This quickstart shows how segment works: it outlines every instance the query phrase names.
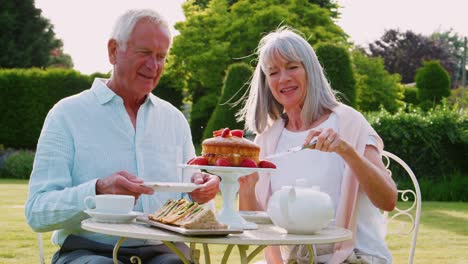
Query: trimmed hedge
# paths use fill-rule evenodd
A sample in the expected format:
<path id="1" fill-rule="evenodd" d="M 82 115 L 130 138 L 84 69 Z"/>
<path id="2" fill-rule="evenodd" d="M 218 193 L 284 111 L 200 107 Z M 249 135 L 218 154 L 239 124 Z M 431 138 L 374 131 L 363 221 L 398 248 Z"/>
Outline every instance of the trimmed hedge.
<path id="1" fill-rule="evenodd" d="M 34 158 L 34 153 L 30 151 L 19 151 L 12 154 L 7 157 L 3 166 L 3 168 L 1 168 L 0 175 L 1 178 L 25 179 L 29 179 L 32 170 Z"/>
<path id="2" fill-rule="evenodd" d="M 340 92 L 338 95 L 342 102 L 355 108 L 357 108 L 357 90 L 350 55 L 345 47 L 338 46 L 331 44 L 322 44 L 317 47 L 316 52 L 318 58 L 323 67 L 327 77 L 329 79 L 332 89 Z"/>
<path id="3" fill-rule="evenodd" d="M 435 182 L 442 176 L 450 176 L 459 174 L 468 175 L 468 140 L 468 119 L 466 114 L 460 114 L 456 111 L 444 106 L 442 106 L 425 113 L 420 110 L 414 110 L 408 113 L 400 111 L 395 114 L 391 114 L 383 110 L 380 112 L 367 114 L 368 120 L 384 141 L 385 146 L 385 150 L 392 152 L 407 162 L 419 179 L 426 179 Z"/>
<path id="4" fill-rule="evenodd" d="M 78 93 L 90 87 L 91 81 L 89 77 L 73 70 L 57 69 L 48 69 L 47 71 L 39 69 L 10 69 L 0 71 L 0 114 L 0 142 L 7 147 L 34 149 L 36 145 L 45 117 L 52 106 L 62 98 Z"/>
<path id="5" fill-rule="evenodd" d="M 248 82 L 253 72 L 251 67 L 246 63 L 236 63 L 229 66 L 226 73 L 220 98 L 216 107 L 208 122 L 203 134 L 203 139 L 212 137 L 212 132 L 221 128 L 229 127 L 231 129 L 244 129 L 244 122 L 237 122 L 235 115 L 241 107 L 241 103 L 233 107 L 232 104 L 237 102 L 244 94 L 246 90 L 244 89 L 248 86 Z"/>
<path id="6" fill-rule="evenodd" d="M 418 88 L 418 94 L 420 102 L 422 107 L 426 109 L 438 104 L 441 102 L 442 98 L 450 96 L 450 90 L 451 84 L 450 77 L 448 73 L 441 65 L 439 61 L 424 61 L 422 67 L 417 70 L 415 78 L 416 84 Z"/>

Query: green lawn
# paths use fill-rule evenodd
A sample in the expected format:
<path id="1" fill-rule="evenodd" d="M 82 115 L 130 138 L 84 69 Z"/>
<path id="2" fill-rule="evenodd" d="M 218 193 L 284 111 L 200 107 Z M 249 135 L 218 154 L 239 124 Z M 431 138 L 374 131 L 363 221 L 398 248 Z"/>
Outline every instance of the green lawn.
<path id="1" fill-rule="evenodd" d="M 422 216 L 415 259 L 415 263 L 467 263 L 466 252 L 468 248 L 468 203 L 427 202 L 423 202 Z M 3 212 L 0 217 L 0 232 L 3 238 L 0 242 L 0 263 L 39 263 L 36 235 L 25 223 L 24 210 L 24 205 L 27 195 L 27 181 L 0 180 L 0 208 Z M 408 237 L 395 235 L 388 238 L 388 242 L 394 257 L 394 263 L 406 263 L 408 243 Z M 51 257 L 58 248 L 50 243 L 50 233 L 42 234 L 47 263 L 50 262 Z M 211 253 L 215 253 L 212 259 L 212 263 L 219 263 L 224 247 L 218 246 L 210 246 Z M 238 259 L 232 258 L 231 263 L 239 263 Z M 236 248 L 231 256 L 237 255 Z M 221 203 L 218 198 L 217 207 Z"/>

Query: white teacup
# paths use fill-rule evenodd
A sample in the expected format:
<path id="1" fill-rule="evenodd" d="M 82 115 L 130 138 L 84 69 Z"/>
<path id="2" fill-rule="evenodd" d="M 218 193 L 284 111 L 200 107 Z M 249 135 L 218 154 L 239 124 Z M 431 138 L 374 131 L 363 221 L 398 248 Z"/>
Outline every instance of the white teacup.
<path id="1" fill-rule="evenodd" d="M 103 213 L 114 214 L 128 214 L 133 211 L 134 203 L 134 196 L 128 195 L 120 195 L 104 194 L 106 195 L 87 196 L 84 200 L 84 204 L 87 210 L 93 210 L 97 212 Z"/>

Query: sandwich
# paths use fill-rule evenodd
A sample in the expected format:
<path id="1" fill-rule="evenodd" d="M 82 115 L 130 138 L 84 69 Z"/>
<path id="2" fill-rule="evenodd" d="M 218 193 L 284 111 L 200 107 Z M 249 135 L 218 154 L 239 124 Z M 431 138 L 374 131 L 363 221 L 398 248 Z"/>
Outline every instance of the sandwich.
<path id="1" fill-rule="evenodd" d="M 202 206 L 196 202 L 190 202 L 183 198 L 182 199 L 176 200 L 169 199 L 164 205 L 153 214 L 148 215 L 149 219 L 163 223 L 190 229 L 226 229 L 227 225 L 220 223 L 216 218 L 212 211 Z"/>

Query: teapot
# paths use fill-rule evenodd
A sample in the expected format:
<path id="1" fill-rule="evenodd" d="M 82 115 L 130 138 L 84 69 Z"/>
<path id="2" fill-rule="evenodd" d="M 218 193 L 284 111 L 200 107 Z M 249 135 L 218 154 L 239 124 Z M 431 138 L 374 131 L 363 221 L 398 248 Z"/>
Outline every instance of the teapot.
<path id="1" fill-rule="evenodd" d="M 319 190 L 319 187 L 305 187 L 306 179 L 300 179 L 296 181 L 296 186 L 284 186 L 273 194 L 270 199 L 267 208 L 267 212 L 275 225 L 285 229 L 288 233 L 295 234 L 312 234 L 328 226 L 334 217 L 334 209 L 332 201 L 328 194 Z"/>

